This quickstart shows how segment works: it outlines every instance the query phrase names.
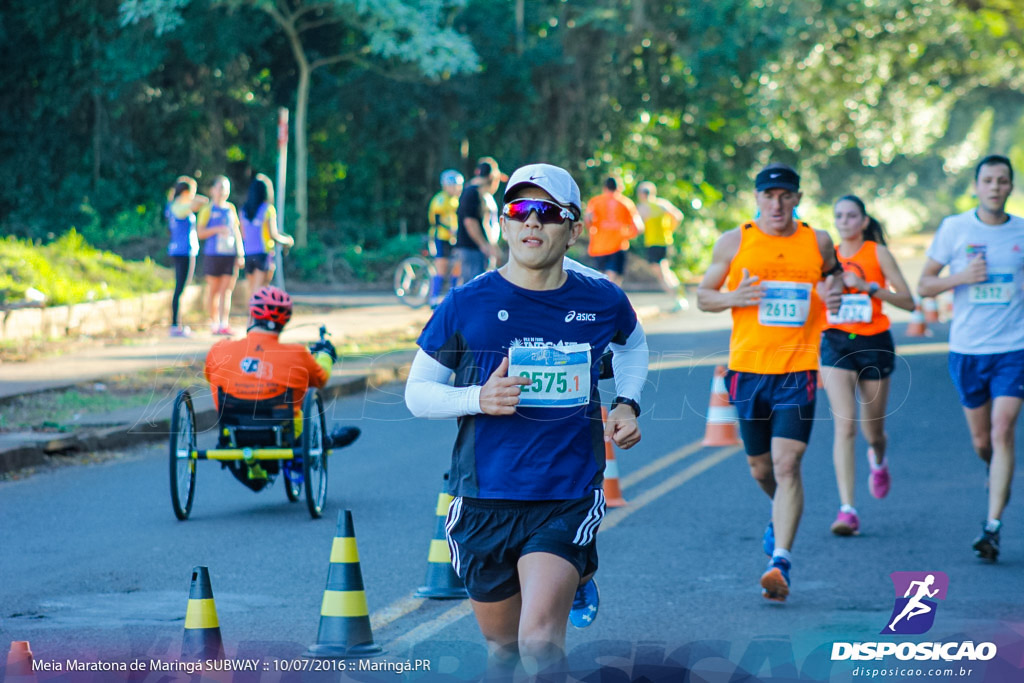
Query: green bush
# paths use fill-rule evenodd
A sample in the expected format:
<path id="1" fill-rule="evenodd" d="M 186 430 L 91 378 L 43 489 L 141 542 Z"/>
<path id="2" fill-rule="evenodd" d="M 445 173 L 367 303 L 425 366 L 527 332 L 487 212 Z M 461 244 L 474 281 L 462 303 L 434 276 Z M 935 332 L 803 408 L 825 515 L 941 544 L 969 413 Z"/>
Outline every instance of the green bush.
<path id="1" fill-rule="evenodd" d="M 50 305 L 70 304 L 111 298 L 116 299 L 131 297 L 172 288 L 174 280 L 171 270 L 159 266 L 149 259 L 142 261 L 127 261 L 115 254 L 94 249 L 77 230 L 72 229 L 51 243 L 44 245 L 9 237 L 0 241 L 0 303 L 24 299 L 28 288 L 34 288 L 46 294 L 46 303 Z"/>

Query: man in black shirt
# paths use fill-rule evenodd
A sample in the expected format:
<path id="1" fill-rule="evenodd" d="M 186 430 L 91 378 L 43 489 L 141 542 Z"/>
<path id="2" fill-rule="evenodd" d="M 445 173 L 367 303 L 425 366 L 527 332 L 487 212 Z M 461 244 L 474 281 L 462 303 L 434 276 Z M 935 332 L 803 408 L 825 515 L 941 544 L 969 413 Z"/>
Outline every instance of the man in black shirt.
<path id="1" fill-rule="evenodd" d="M 489 263 L 493 263 L 498 257 L 497 232 L 488 229 L 490 221 L 497 222 L 497 207 L 493 197 L 501 182 L 507 180 L 508 176 L 501 173 L 497 163 L 492 157 L 482 157 L 478 161 L 473 178 L 464 188 L 459 201 L 457 234 L 454 249 L 454 257 L 461 269 L 460 284 L 464 284 L 487 270 Z"/>

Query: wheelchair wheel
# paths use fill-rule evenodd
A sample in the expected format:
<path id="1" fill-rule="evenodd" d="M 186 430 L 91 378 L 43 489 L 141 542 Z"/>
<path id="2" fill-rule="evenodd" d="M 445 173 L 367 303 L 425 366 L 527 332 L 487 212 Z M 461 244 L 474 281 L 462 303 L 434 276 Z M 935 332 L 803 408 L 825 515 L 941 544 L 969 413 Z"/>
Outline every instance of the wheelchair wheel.
<path id="1" fill-rule="evenodd" d="M 171 423 L 170 445 L 169 452 L 171 502 L 176 517 L 180 520 L 187 520 L 190 514 L 195 492 L 196 462 L 191 456 L 196 447 L 196 424 L 194 410 L 188 390 L 181 390 L 177 396 L 173 408 Z"/>
<path id="2" fill-rule="evenodd" d="M 317 391 L 310 389 L 303 402 L 303 429 L 301 439 L 303 470 L 307 504 L 312 518 L 321 518 L 326 499 L 327 485 L 327 469 L 326 426 L 322 399 Z"/>
<path id="3" fill-rule="evenodd" d="M 396 267 L 393 284 L 395 294 L 403 304 L 416 308 L 428 303 L 431 279 L 435 272 L 433 267 L 428 260 L 420 256 L 413 256 L 405 259 Z"/>
<path id="4" fill-rule="evenodd" d="M 303 477 L 301 471 L 293 468 L 293 462 L 286 461 L 282 463 L 282 472 L 287 499 L 291 502 L 297 502 L 302 492 L 303 484 Z"/>

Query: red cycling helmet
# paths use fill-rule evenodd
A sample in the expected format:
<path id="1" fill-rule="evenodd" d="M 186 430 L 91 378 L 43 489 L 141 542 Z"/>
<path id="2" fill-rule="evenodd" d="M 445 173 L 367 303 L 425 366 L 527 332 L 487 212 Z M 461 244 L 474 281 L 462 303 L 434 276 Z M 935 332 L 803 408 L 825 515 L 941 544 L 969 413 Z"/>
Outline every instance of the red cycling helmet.
<path id="1" fill-rule="evenodd" d="M 266 321 L 276 324 L 270 328 L 276 327 L 283 328 L 291 318 L 292 312 L 292 302 L 290 296 L 282 290 L 273 286 L 264 286 L 254 293 L 249 303 L 250 316 L 255 321 Z"/>

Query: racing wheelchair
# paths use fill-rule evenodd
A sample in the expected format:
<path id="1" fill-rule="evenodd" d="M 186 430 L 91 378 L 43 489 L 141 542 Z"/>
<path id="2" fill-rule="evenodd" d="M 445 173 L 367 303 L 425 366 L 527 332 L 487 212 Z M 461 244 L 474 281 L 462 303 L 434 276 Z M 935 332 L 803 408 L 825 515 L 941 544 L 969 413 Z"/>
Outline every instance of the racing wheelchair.
<path id="1" fill-rule="evenodd" d="M 260 400 L 239 400 L 218 389 L 218 445 L 212 449 L 198 449 L 196 417 L 190 389 L 181 390 L 176 397 L 172 411 L 169 455 L 171 503 L 176 517 L 183 521 L 189 519 L 195 494 L 196 466 L 198 460 L 217 460 L 246 486 L 257 492 L 272 484 L 279 473 L 283 477 L 287 500 L 297 503 L 304 489 L 309 514 L 315 519 L 322 516 L 327 494 L 327 456 L 330 451 L 323 400 L 316 388 L 309 387 L 302 402 L 301 417 L 298 421 L 290 389 L 277 396 Z M 258 477 L 251 477 L 253 472 L 260 472 Z"/>

